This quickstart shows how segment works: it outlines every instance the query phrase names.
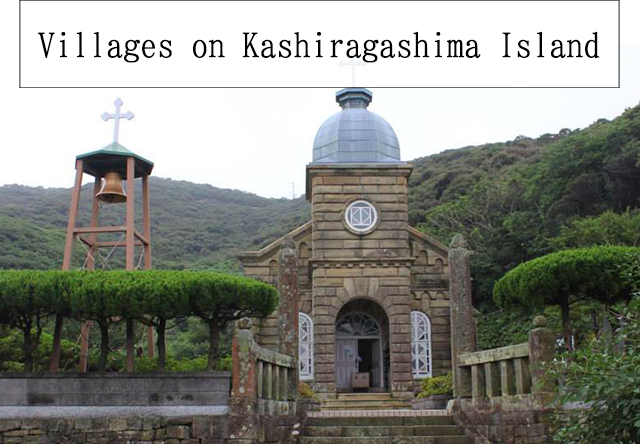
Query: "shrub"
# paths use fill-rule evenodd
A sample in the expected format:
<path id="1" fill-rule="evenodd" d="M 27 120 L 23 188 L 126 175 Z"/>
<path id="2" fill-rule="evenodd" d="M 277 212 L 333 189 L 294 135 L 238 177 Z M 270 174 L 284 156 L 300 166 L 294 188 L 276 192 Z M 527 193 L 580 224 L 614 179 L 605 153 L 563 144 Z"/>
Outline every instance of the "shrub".
<path id="1" fill-rule="evenodd" d="M 530 321 L 533 317 L 529 310 L 519 309 L 521 310 L 503 310 L 478 316 L 477 329 L 478 349 L 485 350 L 523 343 L 527 341 L 531 330 Z"/>
<path id="2" fill-rule="evenodd" d="M 200 356 L 195 358 L 179 360 L 171 358 L 167 358 L 164 371 L 170 372 L 191 373 L 202 372 L 206 370 L 207 366 L 207 356 Z M 159 370 L 158 363 L 158 358 L 151 359 L 147 357 L 136 358 L 136 372 L 151 372 Z M 226 357 L 219 360 L 215 367 L 216 370 L 227 370 L 231 359 L 230 357 Z"/>
<path id="3" fill-rule="evenodd" d="M 554 429 L 553 434 L 555 442 L 565 444 L 602 443 L 623 444 L 637 444 L 640 440 L 640 358 L 640 297 L 636 296 L 629 306 L 612 311 L 611 321 L 617 328 L 614 335 L 593 340 L 573 353 L 568 353 L 551 363 L 545 375 L 551 381 L 563 381 L 557 387 L 554 403 L 558 412 L 553 419 Z M 573 408 L 565 409 L 566 405 L 573 405 Z"/>
<path id="4" fill-rule="evenodd" d="M 0 372 L 25 372 L 23 348 L 20 346 L 23 342 L 23 335 L 21 331 L 17 329 L 0 328 Z M 49 357 L 52 347 L 53 338 L 50 334 L 43 332 L 39 344 L 33 353 L 33 372 L 42 372 L 47 370 L 48 366 Z M 75 344 L 69 341 L 63 339 L 61 353 L 63 368 L 69 368 L 74 364 Z"/>
<path id="5" fill-rule="evenodd" d="M 453 381 L 451 372 L 447 374 L 423 379 L 421 383 L 421 390 L 417 397 L 419 398 L 423 398 L 434 395 L 453 395 Z"/>
<path id="6" fill-rule="evenodd" d="M 307 383 L 301 382 L 298 385 L 298 393 L 301 398 L 313 399 L 317 399 L 316 395 L 314 391 Z"/>

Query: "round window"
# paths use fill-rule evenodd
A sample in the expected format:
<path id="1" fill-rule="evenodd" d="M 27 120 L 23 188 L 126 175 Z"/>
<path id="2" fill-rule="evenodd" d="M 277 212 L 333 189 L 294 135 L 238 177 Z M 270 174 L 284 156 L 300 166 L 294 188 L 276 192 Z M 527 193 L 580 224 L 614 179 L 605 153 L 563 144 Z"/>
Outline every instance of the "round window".
<path id="1" fill-rule="evenodd" d="M 369 231 L 374 227 L 377 221 L 377 213 L 375 207 L 367 201 L 360 200 L 352 203 L 347 207 L 345 214 L 345 221 L 350 229 L 356 232 L 361 233 Z"/>

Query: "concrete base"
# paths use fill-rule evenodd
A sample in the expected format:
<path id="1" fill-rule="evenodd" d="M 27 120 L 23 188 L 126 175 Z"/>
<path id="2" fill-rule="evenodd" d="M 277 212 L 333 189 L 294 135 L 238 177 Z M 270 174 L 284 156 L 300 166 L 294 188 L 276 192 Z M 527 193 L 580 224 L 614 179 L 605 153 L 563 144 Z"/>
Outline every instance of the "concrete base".
<path id="1" fill-rule="evenodd" d="M 230 387 L 230 372 L 225 372 L 189 373 L 154 373 L 142 374 L 138 373 L 88 374 L 58 374 L 42 375 L 4 374 L 0 375 L 0 406 L 197 406 L 228 406 Z"/>

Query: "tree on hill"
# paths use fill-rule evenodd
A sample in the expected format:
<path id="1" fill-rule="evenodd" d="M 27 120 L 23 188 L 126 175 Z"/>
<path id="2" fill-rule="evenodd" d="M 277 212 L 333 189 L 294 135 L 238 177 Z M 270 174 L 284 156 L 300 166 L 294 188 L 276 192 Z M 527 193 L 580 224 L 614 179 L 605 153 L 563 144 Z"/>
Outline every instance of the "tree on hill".
<path id="1" fill-rule="evenodd" d="M 457 198 L 450 199 L 426 211 L 420 229 L 448 242 L 456 232 L 461 232 L 476 253 L 472 258 L 472 270 L 474 281 L 474 299 L 478 305 L 490 304 L 493 285 L 502 275 L 520 263 L 552 252 L 563 247 L 553 239 L 567 234 L 561 229 L 582 218 L 596 216 L 608 210 L 618 214 L 640 207 L 640 106 L 636 106 L 612 121 L 598 121 L 586 129 L 567 133 L 539 148 L 531 157 L 486 175 L 469 190 L 461 191 Z M 621 242 L 628 243 L 628 235 Z M 480 170 L 487 167 L 481 163 Z"/>
<path id="2" fill-rule="evenodd" d="M 582 247 L 598 245 L 615 245 L 640 246 L 640 211 L 636 210 L 632 211 L 628 210 L 621 214 L 610 211 L 605 212 L 597 216 L 590 216 L 572 221 L 562 226 L 559 231 L 559 235 L 551 241 L 553 248 L 560 249 Z"/>
<path id="3" fill-rule="evenodd" d="M 238 252 L 250 249 L 258 249 L 307 221 L 309 217 L 309 205 L 302 197 L 294 200 L 265 198 L 246 192 L 216 188 L 213 186 L 153 177 L 149 180 L 151 205 L 151 221 L 154 267 L 160 269 L 216 270 L 237 273 L 241 270 L 235 256 Z M 48 189 L 14 185 L 0 186 L 0 269 L 60 269 L 62 262 L 62 252 L 70 202 L 68 189 L 53 188 Z M 101 205 L 100 220 L 102 225 L 121 225 L 124 218 L 124 205 Z M 87 227 L 91 211 L 92 184 L 82 188 L 78 225 Z M 117 251 L 112 254 L 110 262 L 115 269 L 124 263 L 123 252 Z M 83 254 L 75 254 L 75 267 L 81 267 Z M 139 217 L 141 209 L 139 205 L 136 209 Z M 142 193 L 139 186 L 135 193 Z"/>

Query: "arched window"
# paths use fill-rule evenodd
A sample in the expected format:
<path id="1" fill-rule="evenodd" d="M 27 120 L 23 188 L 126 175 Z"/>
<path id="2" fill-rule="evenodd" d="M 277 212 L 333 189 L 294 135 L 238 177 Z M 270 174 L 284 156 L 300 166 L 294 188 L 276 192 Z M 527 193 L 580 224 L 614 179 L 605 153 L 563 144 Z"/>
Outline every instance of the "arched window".
<path id="1" fill-rule="evenodd" d="M 347 336 L 349 337 L 353 336 L 366 337 L 364 336 L 379 337 L 381 334 L 380 327 L 373 317 L 364 313 L 352 313 L 344 316 L 339 320 L 336 326 L 336 336 Z"/>
<path id="2" fill-rule="evenodd" d="M 313 379 L 314 354 L 313 345 L 314 338 L 313 331 L 313 323 L 311 319 L 307 314 L 300 312 L 299 315 L 299 376 L 300 380 L 308 380 Z"/>
<path id="3" fill-rule="evenodd" d="M 429 318 L 426 314 L 418 311 L 411 311 L 412 340 L 411 342 L 412 370 L 414 378 L 423 378 L 432 376 L 431 334 L 431 326 Z"/>
<path id="4" fill-rule="evenodd" d="M 271 260 L 269 263 L 269 280 L 268 282 L 274 285 L 277 285 L 279 270 L 278 262 L 275 260 Z"/>

